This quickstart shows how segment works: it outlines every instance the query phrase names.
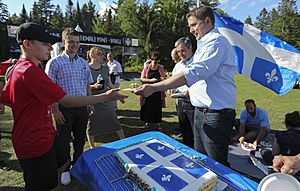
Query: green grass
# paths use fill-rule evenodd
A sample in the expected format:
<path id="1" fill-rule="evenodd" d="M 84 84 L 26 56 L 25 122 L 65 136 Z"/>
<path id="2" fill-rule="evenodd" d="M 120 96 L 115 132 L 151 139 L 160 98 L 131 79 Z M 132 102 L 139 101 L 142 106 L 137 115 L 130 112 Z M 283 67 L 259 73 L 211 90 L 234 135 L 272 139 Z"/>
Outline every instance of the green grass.
<path id="1" fill-rule="evenodd" d="M 244 100 L 250 98 L 255 100 L 258 107 L 260 107 L 268 111 L 271 125 L 271 129 L 278 130 L 284 130 L 283 120 L 285 114 L 299 109 L 300 98 L 298 90 L 293 90 L 281 97 L 270 91 L 260 85 L 253 82 L 240 75 L 236 75 L 237 95 L 237 117 L 244 107 Z M 5 159 L 12 166 L 12 170 L 7 172 L 0 172 L 0 190 L 5 190 L 12 191 L 23 190 L 24 186 L 21 169 L 14 153 L 11 142 L 12 120 L 10 108 L 6 108 L 6 113 L 0 116 L 0 128 L 3 138 L 0 147 L 1 150 L 0 155 L 0 159 Z M 143 124 L 139 119 L 139 97 L 128 92 L 122 92 L 130 96 L 129 97 L 124 104 L 119 104 L 119 119 L 122 124 L 126 137 L 132 136 L 146 131 L 142 128 Z M 164 133 L 172 136 L 172 131 L 177 125 L 177 116 L 176 116 L 174 100 L 167 98 L 167 108 L 163 109 L 163 121 L 162 125 Z M 70 190 L 74 191 L 78 190 L 87 190 L 78 181 L 73 181 L 70 186 L 58 186 L 56 190 Z M 96 138 L 96 145 L 100 145 L 109 142 L 114 141 L 118 139 L 116 135 L 108 135 L 106 136 L 101 136 Z M 121 85 L 121 89 L 129 86 L 130 82 L 123 82 Z M 88 143 L 85 144 L 85 150 L 89 149 Z"/>

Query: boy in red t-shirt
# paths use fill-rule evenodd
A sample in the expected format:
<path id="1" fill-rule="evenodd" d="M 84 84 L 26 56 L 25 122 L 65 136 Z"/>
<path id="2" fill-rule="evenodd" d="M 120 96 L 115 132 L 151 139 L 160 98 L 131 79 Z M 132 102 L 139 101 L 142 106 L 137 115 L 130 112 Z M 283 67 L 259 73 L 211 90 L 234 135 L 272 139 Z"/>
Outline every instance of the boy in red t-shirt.
<path id="1" fill-rule="evenodd" d="M 13 70 L 9 79 L 3 90 L 1 97 L 1 102 L 11 107 L 13 113 L 14 125 L 12 135 L 13 146 L 16 154 L 24 173 L 25 190 L 50 190 L 56 187 L 57 183 L 57 168 L 55 151 L 54 146 L 54 141 L 56 133 L 52 121 L 52 116 L 51 105 L 57 102 L 67 107 L 78 107 L 105 101 L 118 100 L 124 100 L 126 96 L 119 94 L 117 89 L 113 89 L 106 93 L 92 96 L 78 97 L 80 96 L 67 96 L 63 89 L 53 83 L 39 66 L 42 61 L 49 59 L 50 53 L 52 49 L 51 45 L 61 40 L 57 37 L 51 35 L 45 27 L 34 23 L 25 23 L 19 26 L 17 33 L 17 40 L 21 47 L 22 51 L 22 57 L 17 63 Z"/>

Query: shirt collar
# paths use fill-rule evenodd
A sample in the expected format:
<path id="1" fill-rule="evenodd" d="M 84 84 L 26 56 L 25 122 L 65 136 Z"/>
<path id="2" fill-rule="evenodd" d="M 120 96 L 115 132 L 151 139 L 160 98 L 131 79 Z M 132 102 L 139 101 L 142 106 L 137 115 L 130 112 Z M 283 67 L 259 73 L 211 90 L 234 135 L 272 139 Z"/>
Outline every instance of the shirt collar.
<path id="1" fill-rule="evenodd" d="M 73 59 L 71 58 L 70 57 L 65 51 L 61 54 L 66 57 L 71 61 L 76 60 L 80 57 L 78 55 L 77 53 Z"/>
<path id="2" fill-rule="evenodd" d="M 217 29 L 213 29 L 211 30 L 202 37 L 201 39 L 197 40 L 197 47 L 200 46 L 201 46 L 201 44 L 208 40 L 210 36 L 214 33 L 218 33 L 218 30 Z"/>
<path id="3" fill-rule="evenodd" d="M 182 59 L 180 62 L 184 65 L 190 65 L 188 64 L 192 63 L 193 59 L 194 56 L 193 56 L 186 62 L 185 63 Z"/>

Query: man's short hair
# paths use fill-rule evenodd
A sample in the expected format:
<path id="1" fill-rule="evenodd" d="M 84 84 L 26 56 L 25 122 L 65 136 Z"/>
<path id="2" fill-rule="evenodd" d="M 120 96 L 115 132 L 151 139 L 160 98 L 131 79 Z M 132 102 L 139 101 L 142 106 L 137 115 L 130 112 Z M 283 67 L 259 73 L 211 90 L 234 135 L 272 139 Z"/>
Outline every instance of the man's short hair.
<path id="1" fill-rule="evenodd" d="M 62 39 L 66 39 L 66 37 L 70 35 L 75 36 L 80 36 L 79 32 L 78 32 L 75 30 L 71 28 L 67 28 L 63 30 L 62 35 Z"/>
<path id="2" fill-rule="evenodd" d="M 247 99 L 244 104 L 246 105 L 247 104 L 251 103 L 255 106 L 256 106 L 255 101 L 252 99 Z"/>
<path id="3" fill-rule="evenodd" d="M 213 11 L 210 7 L 202 5 L 202 6 L 196 8 L 191 11 L 192 12 L 187 13 L 186 17 L 187 19 L 192 16 L 196 17 L 199 20 L 204 21 L 206 17 L 209 17 L 211 20 L 213 25 L 215 22 Z"/>
<path id="4" fill-rule="evenodd" d="M 190 48 L 192 45 L 191 41 L 189 37 L 182 37 L 178 39 L 175 43 L 175 47 L 179 46 L 181 44 L 188 48 Z"/>

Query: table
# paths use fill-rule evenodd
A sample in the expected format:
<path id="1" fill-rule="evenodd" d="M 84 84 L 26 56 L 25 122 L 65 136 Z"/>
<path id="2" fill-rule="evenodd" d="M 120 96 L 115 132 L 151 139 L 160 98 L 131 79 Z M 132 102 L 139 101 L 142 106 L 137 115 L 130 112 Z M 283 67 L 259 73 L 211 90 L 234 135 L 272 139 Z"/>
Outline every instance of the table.
<path id="1" fill-rule="evenodd" d="M 232 143 L 229 147 L 229 149 L 228 160 L 232 169 L 244 174 L 245 174 L 255 179 L 259 180 L 263 179 L 266 175 L 259 169 L 255 166 L 254 166 L 249 157 L 250 152 L 248 151 L 243 150 L 240 145 L 240 143 Z M 262 157 L 259 150 L 258 149 L 255 153 L 255 157 L 259 160 L 262 161 Z"/>
<path id="2" fill-rule="evenodd" d="M 205 165 L 218 174 L 219 179 L 229 181 L 235 186 L 236 190 L 241 190 L 256 191 L 258 186 L 259 185 L 255 182 L 226 167 L 210 158 L 180 143 L 168 136 L 160 132 L 148 132 L 142 134 L 131 137 L 117 141 L 98 147 L 89 150 L 83 153 L 78 160 L 71 170 L 71 175 L 80 181 L 84 185 L 91 190 L 95 190 L 99 191 L 103 190 L 106 191 L 119 190 L 114 188 L 103 171 L 99 167 L 99 162 L 103 159 L 111 157 L 113 153 L 117 150 L 132 144 L 151 138 L 156 138 L 168 143 L 173 146 L 180 151 L 186 154 L 191 156 L 198 155 L 204 163 Z M 112 171 L 117 173 L 116 170 Z"/>

